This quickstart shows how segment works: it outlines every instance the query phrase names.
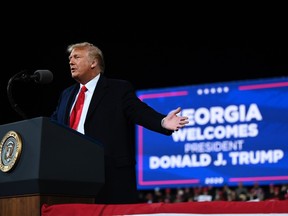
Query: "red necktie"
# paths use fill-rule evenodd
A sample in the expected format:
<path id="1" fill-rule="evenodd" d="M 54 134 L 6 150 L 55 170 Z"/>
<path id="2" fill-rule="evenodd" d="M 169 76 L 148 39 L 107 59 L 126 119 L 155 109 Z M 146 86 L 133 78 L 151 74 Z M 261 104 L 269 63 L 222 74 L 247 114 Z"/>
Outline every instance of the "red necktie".
<path id="1" fill-rule="evenodd" d="M 85 93 L 87 90 L 88 89 L 84 86 L 83 85 L 79 94 L 76 102 L 71 113 L 70 118 L 70 127 L 76 130 L 78 130 L 77 129 L 80 119 L 83 107 L 85 98 Z"/>

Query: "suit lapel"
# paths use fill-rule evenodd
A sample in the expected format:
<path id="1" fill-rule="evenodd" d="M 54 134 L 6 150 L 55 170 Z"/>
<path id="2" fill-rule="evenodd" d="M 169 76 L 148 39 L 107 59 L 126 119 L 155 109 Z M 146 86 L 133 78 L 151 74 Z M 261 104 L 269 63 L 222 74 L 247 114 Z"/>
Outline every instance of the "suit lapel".
<path id="1" fill-rule="evenodd" d="M 64 110 L 66 110 L 65 117 L 65 121 L 68 125 L 70 116 L 70 111 L 72 107 L 74 101 L 78 91 L 80 87 L 80 85 L 79 84 L 75 84 L 71 89 L 71 90 L 68 97 L 67 98 L 66 107 L 68 107 Z"/>
<path id="2" fill-rule="evenodd" d="M 107 91 L 108 87 L 108 84 L 106 79 L 102 74 L 99 79 L 93 94 L 90 104 L 87 114 L 86 119 L 90 119 L 89 118 L 95 110 L 99 105 L 101 100 Z"/>

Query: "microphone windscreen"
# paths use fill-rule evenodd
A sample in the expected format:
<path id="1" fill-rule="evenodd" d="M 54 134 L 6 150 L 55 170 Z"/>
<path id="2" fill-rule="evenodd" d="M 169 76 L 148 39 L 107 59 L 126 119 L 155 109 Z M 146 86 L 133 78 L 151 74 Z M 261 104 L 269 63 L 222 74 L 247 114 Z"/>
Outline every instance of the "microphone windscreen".
<path id="1" fill-rule="evenodd" d="M 35 81 L 38 83 L 42 84 L 46 84 L 52 82 L 53 78 L 53 73 L 51 71 L 47 70 L 36 70 L 34 73 L 35 76 L 36 74 L 37 78 Z"/>

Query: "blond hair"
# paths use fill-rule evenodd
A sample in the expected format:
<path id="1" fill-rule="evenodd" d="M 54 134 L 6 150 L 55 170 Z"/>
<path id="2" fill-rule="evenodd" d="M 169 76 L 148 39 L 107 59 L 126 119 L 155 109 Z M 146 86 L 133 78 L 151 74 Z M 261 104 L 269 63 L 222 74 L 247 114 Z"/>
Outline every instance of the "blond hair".
<path id="1" fill-rule="evenodd" d="M 82 43 L 77 43 L 69 45 L 67 49 L 68 53 L 71 53 L 73 49 L 78 48 L 84 48 L 88 50 L 89 54 L 89 55 L 92 59 L 96 58 L 98 60 L 101 73 L 104 73 L 105 67 L 104 57 L 102 51 L 96 46 L 91 43 L 87 42 L 80 42 Z"/>

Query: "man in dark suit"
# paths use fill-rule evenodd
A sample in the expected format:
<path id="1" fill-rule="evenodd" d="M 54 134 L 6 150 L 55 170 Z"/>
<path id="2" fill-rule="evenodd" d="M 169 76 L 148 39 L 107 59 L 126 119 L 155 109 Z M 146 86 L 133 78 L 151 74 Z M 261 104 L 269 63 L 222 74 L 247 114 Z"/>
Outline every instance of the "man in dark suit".
<path id="1" fill-rule="evenodd" d="M 85 42 L 81 43 L 73 44 L 68 47 L 70 68 L 72 77 L 78 82 L 64 90 L 60 96 L 58 105 L 51 118 L 64 125 L 69 125 L 70 114 L 80 91 L 81 87 L 85 85 L 87 89 L 85 93 L 85 99 L 79 124 L 76 130 L 99 141 L 104 145 L 105 159 L 105 182 L 104 186 L 97 195 L 96 199 L 96 203 L 106 204 L 137 203 L 136 171 L 135 170 L 135 150 L 133 132 L 135 124 L 141 125 L 146 128 L 165 135 L 170 135 L 175 131 L 185 126 L 188 122 L 188 118 L 176 115 L 182 110 L 179 108 L 173 110 L 166 116 L 156 111 L 137 97 L 132 86 L 129 82 L 124 80 L 108 79 L 103 75 L 105 67 L 102 51 L 91 43 Z M 93 170 L 93 163 L 91 167 Z"/>

